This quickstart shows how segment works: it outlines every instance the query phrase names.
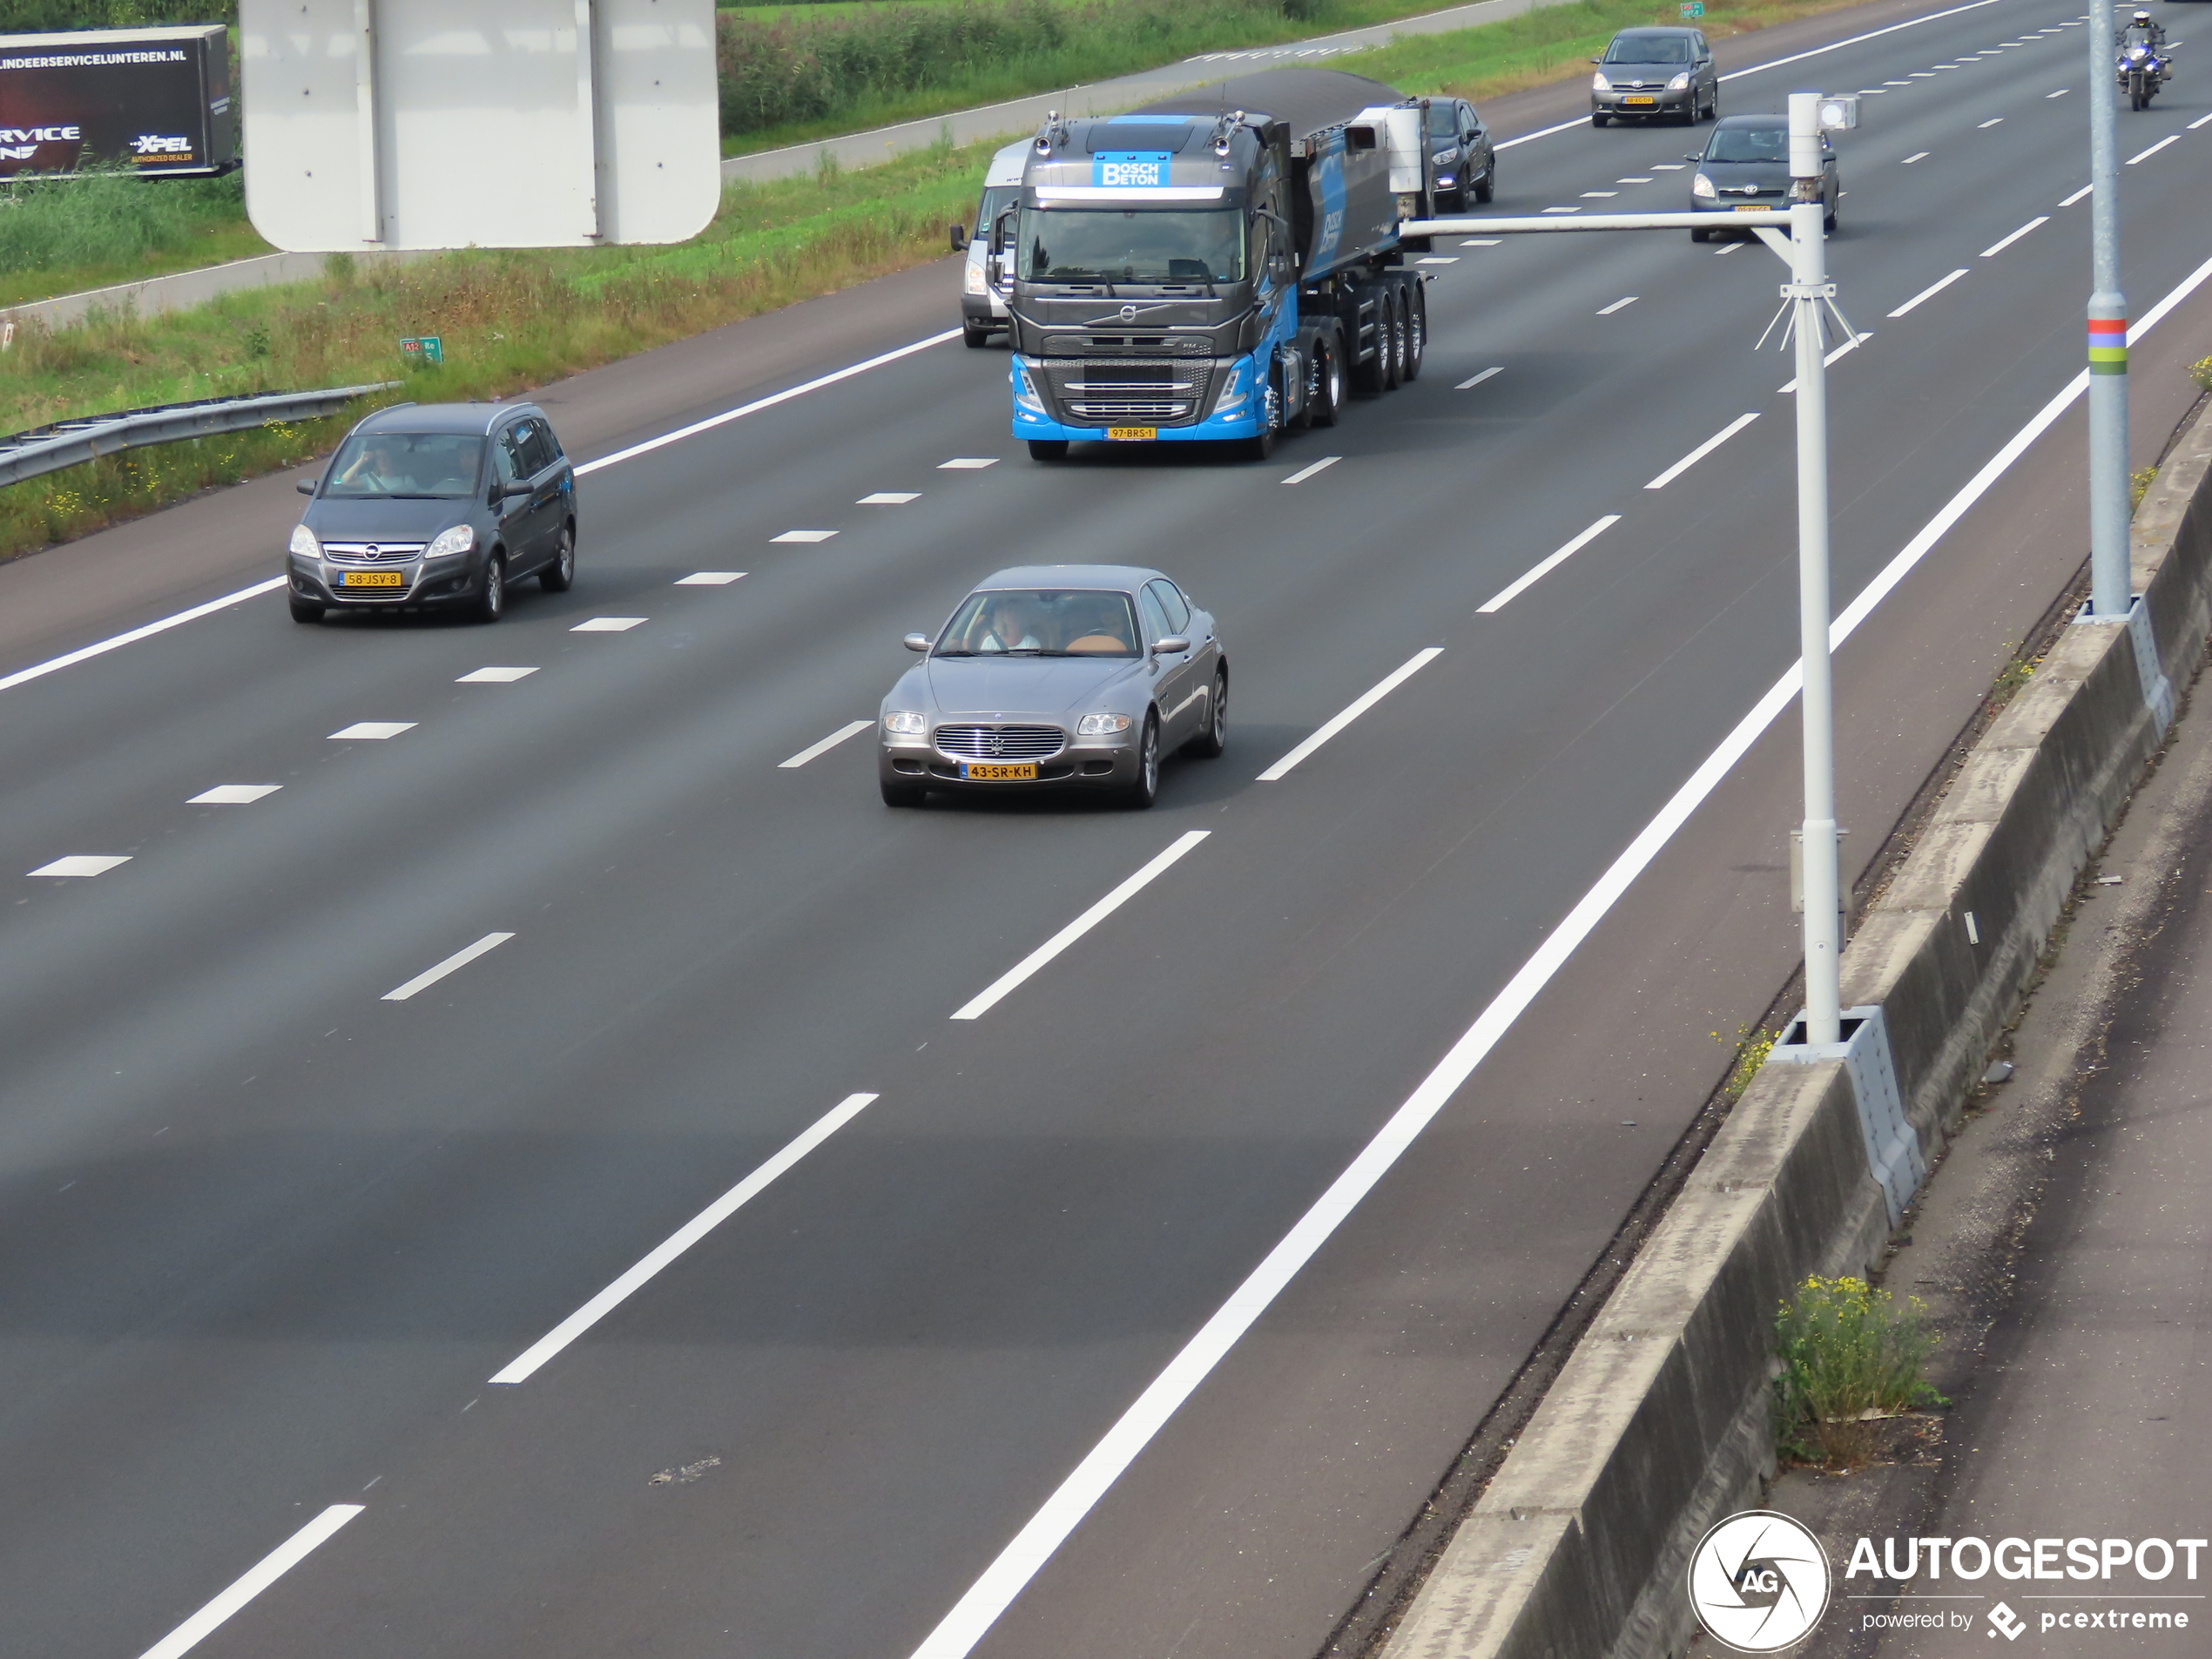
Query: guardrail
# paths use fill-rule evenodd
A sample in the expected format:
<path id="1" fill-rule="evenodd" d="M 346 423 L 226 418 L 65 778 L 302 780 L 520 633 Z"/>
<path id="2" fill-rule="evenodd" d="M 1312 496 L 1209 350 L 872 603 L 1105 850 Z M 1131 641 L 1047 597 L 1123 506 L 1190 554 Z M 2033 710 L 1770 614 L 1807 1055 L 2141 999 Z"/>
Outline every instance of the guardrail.
<path id="1" fill-rule="evenodd" d="M 338 412 L 355 398 L 401 384 L 388 381 L 321 390 L 200 400 L 60 421 L 0 439 L 0 487 L 61 469 L 128 448 L 248 429 L 279 421 L 313 418 Z"/>

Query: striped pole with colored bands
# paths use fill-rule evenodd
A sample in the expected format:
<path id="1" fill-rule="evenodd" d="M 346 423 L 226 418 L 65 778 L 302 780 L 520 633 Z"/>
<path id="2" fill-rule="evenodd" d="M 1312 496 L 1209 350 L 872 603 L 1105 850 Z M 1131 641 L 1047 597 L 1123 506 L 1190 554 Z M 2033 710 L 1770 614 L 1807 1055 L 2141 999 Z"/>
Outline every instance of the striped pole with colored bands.
<path id="1" fill-rule="evenodd" d="M 2128 368 L 2128 320 L 2123 318 L 2092 318 L 2087 320 L 2087 354 L 2091 374 L 2126 374 Z"/>

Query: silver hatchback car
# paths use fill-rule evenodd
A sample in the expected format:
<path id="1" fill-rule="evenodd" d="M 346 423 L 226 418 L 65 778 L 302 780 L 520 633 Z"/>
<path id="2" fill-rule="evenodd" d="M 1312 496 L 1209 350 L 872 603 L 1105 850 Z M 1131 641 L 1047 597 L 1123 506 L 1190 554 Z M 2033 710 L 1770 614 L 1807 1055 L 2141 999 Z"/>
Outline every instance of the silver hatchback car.
<path id="1" fill-rule="evenodd" d="M 930 789 L 995 791 L 1057 787 L 1107 790 L 1143 808 L 1157 798 L 1162 756 L 1179 747 L 1197 757 L 1217 757 L 1225 747 L 1228 669 L 1213 617 L 1161 572 L 1145 568 L 1102 564 L 1018 567 L 999 571 L 972 590 L 936 637 L 910 633 L 904 643 L 926 658 L 903 676 L 880 705 L 879 772 L 882 799 L 889 806 L 919 806 Z"/>

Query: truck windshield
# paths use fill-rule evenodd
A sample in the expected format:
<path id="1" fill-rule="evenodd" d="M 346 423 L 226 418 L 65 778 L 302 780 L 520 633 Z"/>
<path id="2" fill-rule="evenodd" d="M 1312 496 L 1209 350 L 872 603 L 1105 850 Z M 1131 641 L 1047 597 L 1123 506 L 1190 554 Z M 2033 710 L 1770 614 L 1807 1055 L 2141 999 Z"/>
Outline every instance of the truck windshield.
<path id="1" fill-rule="evenodd" d="M 1235 209 L 1179 210 L 1023 209 L 1020 217 L 1021 274 L 1028 280 L 1089 283 L 1191 284 L 1241 281 L 1244 268 L 1244 216 Z"/>

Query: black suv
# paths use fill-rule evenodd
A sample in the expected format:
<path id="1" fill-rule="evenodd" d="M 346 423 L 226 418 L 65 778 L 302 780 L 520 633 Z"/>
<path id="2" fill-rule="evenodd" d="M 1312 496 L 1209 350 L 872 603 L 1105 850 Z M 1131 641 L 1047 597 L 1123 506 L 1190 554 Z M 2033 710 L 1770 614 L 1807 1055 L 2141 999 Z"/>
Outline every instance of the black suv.
<path id="1" fill-rule="evenodd" d="M 457 607 L 486 623 L 499 619 L 510 583 L 535 573 L 545 591 L 563 592 L 574 579 L 576 540 L 575 475 L 543 411 L 529 403 L 394 405 L 363 419 L 348 435 L 320 480 L 298 485 L 314 498 L 291 536 L 288 562 L 290 614 L 296 622 L 314 623 L 333 609 Z"/>
<path id="2" fill-rule="evenodd" d="M 1494 191 L 1494 155 L 1492 141 L 1473 105 L 1464 99 L 1436 97 L 1428 102 L 1426 127 L 1440 212 L 1462 212 L 1469 203 L 1491 203 Z"/>

